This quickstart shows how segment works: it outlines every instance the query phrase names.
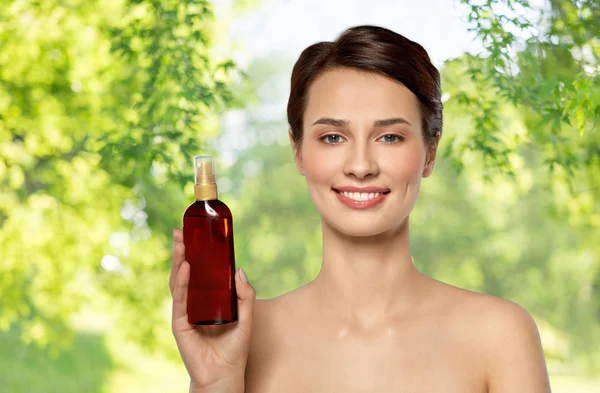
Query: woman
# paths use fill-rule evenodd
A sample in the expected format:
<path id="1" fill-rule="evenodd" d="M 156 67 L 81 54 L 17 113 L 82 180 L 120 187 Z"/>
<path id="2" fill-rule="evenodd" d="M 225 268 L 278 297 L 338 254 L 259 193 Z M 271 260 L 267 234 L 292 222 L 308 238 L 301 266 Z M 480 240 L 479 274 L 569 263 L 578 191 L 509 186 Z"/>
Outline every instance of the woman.
<path id="1" fill-rule="evenodd" d="M 298 170 L 305 177 L 310 195 L 322 218 L 323 247 L 322 268 L 315 280 L 289 293 L 270 300 L 254 300 L 256 294 L 241 270 L 236 273 L 239 313 L 239 322 L 223 326 L 192 327 L 187 323 L 186 297 L 189 266 L 185 261 L 181 230 L 176 229 L 170 287 L 173 295 L 173 330 L 182 358 L 191 377 L 191 392 L 216 393 L 344 392 L 545 393 L 551 391 L 536 323 L 523 308 L 506 300 L 453 287 L 423 275 L 413 265 L 409 245 L 409 215 L 417 200 L 421 179 L 431 175 L 442 130 L 442 110 L 439 75 L 422 46 L 384 28 L 361 26 L 346 30 L 335 42 L 322 42 L 304 49 L 293 70 L 288 108 L 289 134 Z"/>

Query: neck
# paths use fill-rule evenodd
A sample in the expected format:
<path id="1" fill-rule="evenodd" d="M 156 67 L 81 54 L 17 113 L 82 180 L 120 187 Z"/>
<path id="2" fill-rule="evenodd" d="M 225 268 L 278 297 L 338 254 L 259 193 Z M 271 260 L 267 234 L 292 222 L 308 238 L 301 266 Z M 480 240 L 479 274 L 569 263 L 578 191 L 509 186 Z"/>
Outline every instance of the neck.
<path id="1" fill-rule="evenodd" d="M 417 299 L 417 290 L 424 276 L 415 268 L 410 253 L 407 218 L 398 229 L 370 237 L 352 237 L 342 234 L 323 221 L 323 256 L 322 267 L 317 277 L 311 284 L 319 305 L 327 315 L 335 315 L 346 322 L 366 327 L 378 324 L 385 320 L 409 311 L 414 305 Z"/>

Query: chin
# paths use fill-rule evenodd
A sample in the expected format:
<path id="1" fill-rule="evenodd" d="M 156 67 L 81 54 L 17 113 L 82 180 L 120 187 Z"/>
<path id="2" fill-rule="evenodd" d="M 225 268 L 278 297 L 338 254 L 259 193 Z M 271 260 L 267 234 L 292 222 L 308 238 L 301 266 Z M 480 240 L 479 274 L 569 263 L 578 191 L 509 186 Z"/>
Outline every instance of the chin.
<path id="1" fill-rule="evenodd" d="M 325 223 L 335 231 L 350 237 L 373 237 L 399 229 L 406 220 L 406 218 L 400 221 L 394 220 L 394 222 L 390 222 L 389 219 L 385 220 L 375 220 L 364 217 L 364 219 L 355 219 L 353 220 L 348 217 L 341 219 L 337 217 L 324 218 Z"/>

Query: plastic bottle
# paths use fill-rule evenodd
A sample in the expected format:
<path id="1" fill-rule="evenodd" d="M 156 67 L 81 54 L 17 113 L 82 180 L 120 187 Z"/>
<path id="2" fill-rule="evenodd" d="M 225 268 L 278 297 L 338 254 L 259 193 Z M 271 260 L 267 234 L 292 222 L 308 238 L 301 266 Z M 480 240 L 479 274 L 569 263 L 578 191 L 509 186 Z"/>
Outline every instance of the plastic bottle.
<path id="1" fill-rule="evenodd" d="M 237 304 L 237 295 L 235 285 L 235 263 L 232 216 L 230 209 L 221 201 L 217 199 L 217 187 L 215 179 L 214 160 L 212 156 L 196 156 L 194 160 L 195 180 L 195 201 L 186 210 L 183 217 L 183 230 L 186 260 L 190 265 L 190 277 L 187 300 L 188 318 L 189 323 L 195 325 L 216 325 L 234 322 L 238 320 Z"/>

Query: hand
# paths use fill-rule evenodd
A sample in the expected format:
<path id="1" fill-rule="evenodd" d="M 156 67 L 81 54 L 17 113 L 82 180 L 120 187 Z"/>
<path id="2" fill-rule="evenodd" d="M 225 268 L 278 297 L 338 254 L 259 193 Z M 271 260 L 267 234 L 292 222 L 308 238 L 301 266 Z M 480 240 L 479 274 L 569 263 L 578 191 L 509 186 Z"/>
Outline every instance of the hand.
<path id="1" fill-rule="evenodd" d="M 178 228 L 173 231 L 174 244 L 169 285 L 173 300 L 172 315 L 172 329 L 180 354 L 191 379 L 191 384 L 194 390 L 203 391 L 224 386 L 228 389 L 233 389 L 243 393 L 245 369 L 249 351 L 252 322 L 252 313 L 255 296 L 255 290 L 247 281 L 241 269 L 237 270 L 235 276 L 238 299 L 238 322 L 221 325 L 195 326 L 188 323 L 187 308 L 187 297 L 190 269 L 189 263 L 185 261 L 185 247 L 183 243 L 183 231 Z"/>

